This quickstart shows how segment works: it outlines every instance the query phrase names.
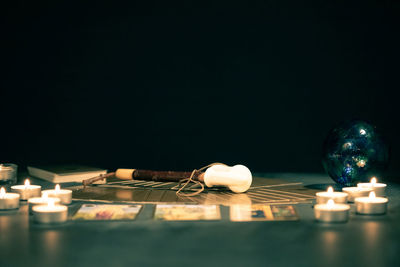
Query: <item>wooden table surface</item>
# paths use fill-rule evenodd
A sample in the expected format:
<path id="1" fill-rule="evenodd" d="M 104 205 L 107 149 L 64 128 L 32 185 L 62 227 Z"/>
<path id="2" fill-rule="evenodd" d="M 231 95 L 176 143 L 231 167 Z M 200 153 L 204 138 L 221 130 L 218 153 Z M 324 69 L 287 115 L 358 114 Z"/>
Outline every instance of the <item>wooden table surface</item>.
<path id="1" fill-rule="evenodd" d="M 136 220 L 132 221 L 104 222 L 86 222 L 70 221 L 62 225 L 54 226 L 38 225 L 28 213 L 27 205 L 23 205 L 17 212 L 0 212 L 0 266 L 160 266 L 327 266 L 400 266 L 400 188 L 398 184 L 390 183 L 388 187 L 389 209 L 387 215 L 377 216 L 364 216 L 351 213 L 349 222 L 336 224 L 319 223 L 314 220 L 312 202 L 295 205 L 300 217 L 300 221 L 252 222 L 230 222 L 229 217 L 229 207 L 221 206 L 222 219 L 218 221 L 166 222 L 153 220 L 154 204 L 146 204 Z M 307 186 L 317 188 L 332 184 L 332 180 L 324 175 L 306 174 L 266 174 L 261 176 L 293 183 L 300 182 Z M 70 213 L 75 212 L 82 202 L 75 201 L 70 207 Z M 38 181 L 46 187 L 54 186 L 42 181 Z"/>

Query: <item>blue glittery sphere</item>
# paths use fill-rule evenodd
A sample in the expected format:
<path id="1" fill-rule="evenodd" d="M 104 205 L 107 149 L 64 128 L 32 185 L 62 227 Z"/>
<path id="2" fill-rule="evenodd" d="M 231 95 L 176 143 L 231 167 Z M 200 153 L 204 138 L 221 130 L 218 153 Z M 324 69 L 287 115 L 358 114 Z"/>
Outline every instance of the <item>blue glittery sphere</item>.
<path id="1" fill-rule="evenodd" d="M 331 130 L 324 143 L 322 163 L 326 171 L 334 181 L 343 186 L 351 186 L 363 181 L 369 181 L 371 177 L 376 176 L 380 177 L 387 166 L 389 157 L 388 147 L 376 131 L 375 127 L 364 121 L 358 120 L 354 120 L 343 123 Z"/>

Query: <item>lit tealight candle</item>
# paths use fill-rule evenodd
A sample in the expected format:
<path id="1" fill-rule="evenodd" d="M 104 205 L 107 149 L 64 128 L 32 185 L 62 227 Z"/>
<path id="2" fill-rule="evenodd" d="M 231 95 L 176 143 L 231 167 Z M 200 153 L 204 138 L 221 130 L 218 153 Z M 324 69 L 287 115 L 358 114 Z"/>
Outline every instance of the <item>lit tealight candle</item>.
<path id="1" fill-rule="evenodd" d="M 341 191 L 348 193 L 348 201 L 350 202 L 354 202 L 354 199 L 358 197 L 362 197 L 370 195 L 369 194 L 372 190 L 371 188 L 355 187 L 345 187 L 341 189 L 343 190 Z"/>
<path id="2" fill-rule="evenodd" d="M 60 199 L 62 204 L 70 204 L 72 200 L 72 191 L 67 189 L 60 189 L 60 185 L 58 184 L 57 183 L 54 190 L 44 190 L 42 193 L 42 194 L 47 193 L 49 197 L 53 197 L 58 198 Z"/>
<path id="3" fill-rule="evenodd" d="M 68 215 L 68 210 L 67 206 L 61 205 L 54 205 L 54 201 L 50 201 L 49 200 L 48 205 L 37 205 L 32 207 L 33 216 L 35 221 L 41 223 L 61 223 L 67 221 Z"/>
<path id="4" fill-rule="evenodd" d="M 350 207 L 350 205 L 344 204 L 336 204 L 333 199 L 329 199 L 326 204 L 318 204 L 314 206 L 314 213 L 316 220 L 323 222 L 346 222 L 348 219 Z"/>
<path id="5" fill-rule="evenodd" d="M 385 193 L 387 185 L 383 183 L 377 183 L 377 181 L 376 177 L 372 177 L 370 183 L 358 183 L 357 186 L 361 188 L 370 188 L 375 192 L 376 196 L 382 197 L 386 195 L 386 193 Z"/>
<path id="6" fill-rule="evenodd" d="M 329 199 L 333 199 L 335 203 L 346 203 L 347 201 L 348 194 L 344 192 L 334 192 L 333 188 L 330 186 L 328 188 L 326 192 L 320 192 L 316 193 L 317 198 L 317 202 L 318 204 L 322 204 L 327 203 Z"/>
<path id="7" fill-rule="evenodd" d="M 387 209 L 387 207 L 388 199 L 384 197 L 377 197 L 374 191 L 373 191 L 371 192 L 370 192 L 368 197 L 361 197 L 355 198 L 356 209 L 357 213 L 362 214 L 368 214 L 372 215 L 385 214 Z"/>
<path id="8" fill-rule="evenodd" d="M 15 209 L 19 208 L 19 205 L 20 195 L 16 193 L 6 193 L 6 192 L 3 186 L 0 190 L 0 210 L 6 210 Z"/>
<path id="9" fill-rule="evenodd" d="M 41 195 L 41 186 L 37 185 L 31 185 L 29 179 L 26 179 L 24 185 L 15 185 L 11 187 L 12 190 L 17 193 L 20 194 L 20 199 L 23 200 L 28 200 L 29 198 L 38 197 Z"/>
<path id="10" fill-rule="evenodd" d="M 47 193 L 43 193 L 42 196 L 43 197 L 36 197 L 28 199 L 29 209 L 30 212 L 32 212 L 32 207 L 38 205 L 48 205 L 49 201 L 51 201 L 56 205 L 60 204 L 60 202 L 61 202 L 59 198 L 49 197 L 48 197 Z"/>

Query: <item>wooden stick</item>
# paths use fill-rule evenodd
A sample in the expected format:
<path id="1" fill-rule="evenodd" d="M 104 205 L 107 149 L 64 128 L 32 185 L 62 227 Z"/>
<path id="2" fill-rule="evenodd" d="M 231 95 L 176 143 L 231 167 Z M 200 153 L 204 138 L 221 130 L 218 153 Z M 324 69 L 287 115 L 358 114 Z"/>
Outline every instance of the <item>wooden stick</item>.
<path id="1" fill-rule="evenodd" d="M 116 172 L 109 173 L 105 175 L 102 175 L 88 179 L 82 181 L 83 185 L 86 186 L 95 182 L 106 178 L 113 177 L 125 180 L 135 179 L 136 180 L 161 181 L 174 182 L 178 182 L 191 176 L 192 172 L 167 171 L 140 170 L 134 169 L 117 169 Z M 204 174 L 200 172 L 194 174 L 193 180 L 203 181 Z"/>

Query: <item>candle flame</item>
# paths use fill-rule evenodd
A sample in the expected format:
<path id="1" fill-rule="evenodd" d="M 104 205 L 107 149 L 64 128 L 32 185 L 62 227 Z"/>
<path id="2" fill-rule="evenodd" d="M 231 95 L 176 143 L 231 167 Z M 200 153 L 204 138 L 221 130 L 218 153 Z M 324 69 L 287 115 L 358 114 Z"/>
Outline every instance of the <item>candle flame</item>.
<path id="1" fill-rule="evenodd" d="M 46 200 L 48 199 L 48 194 L 49 193 L 45 192 L 42 194 L 42 198 Z"/>
<path id="2" fill-rule="evenodd" d="M 335 204 L 334 200 L 333 199 L 329 199 L 327 202 L 327 207 L 328 209 L 332 209 Z"/>
<path id="3" fill-rule="evenodd" d="M 377 183 L 377 181 L 376 177 L 372 177 L 371 181 L 369 182 L 373 185 Z"/>
<path id="4" fill-rule="evenodd" d="M 48 207 L 54 207 L 55 205 L 54 200 L 53 199 L 49 199 L 48 203 Z"/>
<path id="5" fill-rule="evenodd" d="M 30 182 L 29 179 L 26 179 L 24 184 L 25 186 L 26 187 L 30 186 Z"/>
<path id="6" fill-rule="evenodd" d="M 4 198 L 6 193 L 6 192 L 4 187 L 1 187 L 0 192 L 0 198 Z"/>
<path id="7" fill-rule="evenodd" d="M 328 193 L 333 193 L 334 191 L 332 186 L 329 186 L 327 190 Z"/>
<path id="8" fill-rule="evenodd" d="M 376 195 L 374 191 L 371 191 L 369 194 L 369 198 L 371 199 L 375 199 L 376 197 Z"/>
<path id="9" fill-rule="evenodd" d="M 55 187 L 56 194 L 57 193 L 61 192 L 60 191 L 60 186 L 58 183 Z"/>

